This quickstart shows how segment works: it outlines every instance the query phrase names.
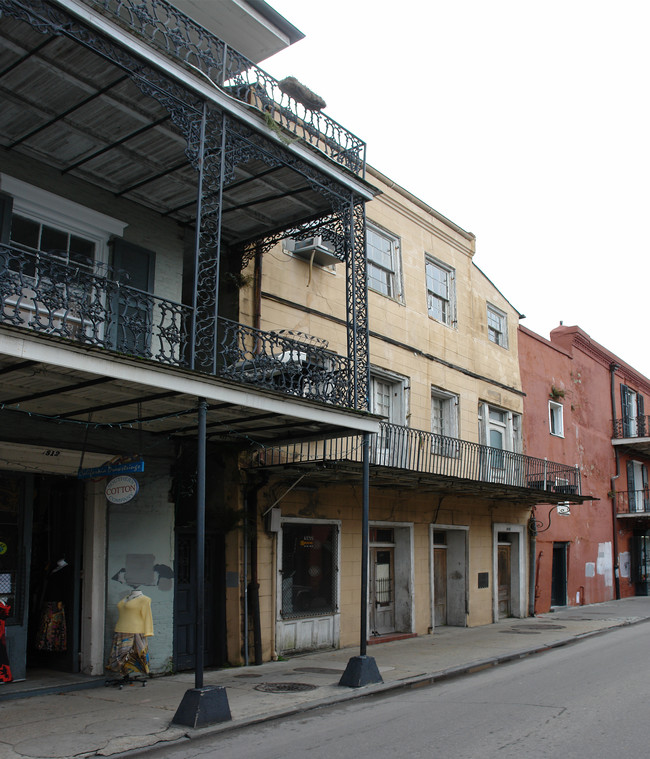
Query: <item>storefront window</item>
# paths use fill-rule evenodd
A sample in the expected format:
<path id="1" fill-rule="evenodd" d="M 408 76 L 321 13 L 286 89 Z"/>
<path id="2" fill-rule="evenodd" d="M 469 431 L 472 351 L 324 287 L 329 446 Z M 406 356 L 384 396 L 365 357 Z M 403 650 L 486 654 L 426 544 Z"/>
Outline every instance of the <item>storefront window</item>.
<path id="1" fill-rule="evenodd" d="M 332 524 L 300 523 L 283 523 L 282 562 L 282 607 L 281 614 L 283 618 L 322 615 L 336 613 L 336 579 L 335 566 L 337 531 L 337 526 Z"/>
<path id="2" fill-rule="evenodd" d="M 21 579 L 22 549 L 21 511 L 20 507 L 21 499 L 21 481 L 17 478 L 0 476 L 0 601 L 11 606 L 10 620 L 20 616 L 20 611 L 17 607 L 17 603 L 21 597 L 18 586 Z"/>

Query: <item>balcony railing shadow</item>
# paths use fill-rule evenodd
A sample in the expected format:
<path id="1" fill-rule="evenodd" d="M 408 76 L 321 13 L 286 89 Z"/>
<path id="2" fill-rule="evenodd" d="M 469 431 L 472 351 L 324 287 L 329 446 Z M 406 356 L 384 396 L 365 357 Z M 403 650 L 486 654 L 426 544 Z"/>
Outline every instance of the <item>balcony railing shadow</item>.
<path id="1" fill-rule="evenodd" d="M 411 428 L 383 422 L 379 434 L 371 436 L 370 451 L 370 465 L 445 477 L 541 490 L 569 496 L 581 494 L 580 471 L 575 467 Z M 362 439 L 357 435 L 327 440 L 300 442 L 267 448 L 258 452 L 254 466 L 269 466 L 290 463 L 349 461 L 360 463 L 362 459 Z"/>
<path id="2" fill-rule="evenodd" d="M 627 514 L 650 515 L 650 491 L 647 487 L 643 489 L 631 491 L 619 491 L 615 493 L 616 509 L 616 514 Z"/>
<path id="3" fill-rule="evenodd" d="M 86 266 L 70 264 L 55 254 L 23 250 L 0 244 L 0 323 L 113 351 L 126 355 L 182 368 L 192 368 L 193 342 L 197 339 L 191 328 L 193 311 L 189 306 L 142 291 L 116 280 L 115 272 L 97 273 L 98 265 L 91 262 Z M 328 350 L 326 341 L 303 334 L 284 331 L 265 332 L 225 319 L 219 319 L 220 341 L 209 348 L 209 360 L 196 369 L 230 380 L 342 407 L 350 406 L 350 360 Z M 203 357 L 207 352 L 202 344 Z"/>

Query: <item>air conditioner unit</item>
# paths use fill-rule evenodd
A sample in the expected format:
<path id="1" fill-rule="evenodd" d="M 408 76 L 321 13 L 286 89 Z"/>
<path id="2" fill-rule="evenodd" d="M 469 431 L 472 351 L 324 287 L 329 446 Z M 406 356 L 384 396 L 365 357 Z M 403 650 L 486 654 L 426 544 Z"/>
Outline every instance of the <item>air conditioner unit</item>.
<path id="1" fill-rule="evenodd" d="M 285 248 L 295 256 L 308 262 L 312 261 L 319 266 L 331 266 L 340 263 L 340 259 L 335 255 L 329 243 L 324 242 L 322 236 L 319 235 L 300 240 L 296 240 L 290 239 L 285 241 Z"/>

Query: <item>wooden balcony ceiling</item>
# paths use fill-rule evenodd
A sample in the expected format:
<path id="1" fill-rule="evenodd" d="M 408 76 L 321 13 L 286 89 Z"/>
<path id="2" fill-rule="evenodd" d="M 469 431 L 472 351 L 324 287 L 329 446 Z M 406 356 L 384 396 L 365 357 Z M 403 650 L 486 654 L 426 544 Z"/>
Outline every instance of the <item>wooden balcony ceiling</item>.
<path id="1" fill-rule="evenodd" d="M 130 200 L 185 224 L 193 224 L 196 212 L 197 174 L 187 160 L 185 139 L 173 123 L 168 112 L 154 99 L 143 94 L 123 71 L 89 49 L 67 38 L 40 34 L 27 25 L 4 16 L 0 20 L 0 143 L 6 150 L 57 170 L 49 175 L 48 190 L 62 187 L 61 174 L 85 181 L 114 196 Z M 227 182 L 223 202 L 222 240 L 231 244 L 242 243 L 328 212 L 328 200 L 312 189 L 302 174 L 284 165 L 272 167 L 260 161 L 250 160 L 241 163 Z M 38 166 L 24 162 L 32 176 Z M 95 202 L 101 202 L 101 191 Z"/>
<path id="2" fill-rule="evenodd" d="M 0 415 L 4 439 L 26 442 L 22 420 L 62 425 L 62 434 L 70 435 L 70 430 L 77 430 L 81 438 L 88 423 L 93 430 L 140 429 L 144 432 L 169 437 L 197 437 L 197 398 L 193 395 L 85 372 L 75 369 L 0 355 Z M 208 440 L 247 447 L 255 443 L 280 444 L 290 439 L 295 440 L 341 435 L 340 419 L 337 423 L 304 418 L 288 415 L 265 410 L 264 398 L 289 400 L 285 394 L 255 388 L 257 408 L 230 402 L 208 402 L 207 421 Z M 185 370 L 169 369 L 169 373 L 195 381 L 202 376 Z M 240 384 L 203 378 L 220 386 L 243 388 Z M 323 405 L 302 399 L 291 398 L 305 408 Z M 133 363 L 133 359 L 120 359 L 123 364 Z"/>
<path id="3" fill-rule="evenodd" d="M 639 453 L 650 457 L 650 437 L 644 436 L 646 437 L 622 438 L 612 438 L 612 445 L 619 447 L 623 450 L 627 450 L 630 454 Z"/>
<path id="4" fill-rule="evenodd" d="M 370 463 L 370 487 L 404 491 L 404 497 L 408 498 L 408 491 L 416 491 L 420 494 L 427 493 L 440 497 L 446 496 L 479 500 L 483 502 L 487 500 L 504 501 L 527 508 L 537 505 L 563 503 L 569 499 L 572 504 L 577 503 L 582 504 L 596 499 L 589 495 L 568 495 L 535 489 L 502 484 L 497 482 L 488 482 L 414 471 L 384 465 L 380 466 Z M 286 477 L 288 482 L 292 482 L 301 475 L 305 475 L 301 484 L 350 484 L 361 485 L 362 467 L 361 462 L 343 461 L 316 461 L 285 464 L 260 467 Z"/>

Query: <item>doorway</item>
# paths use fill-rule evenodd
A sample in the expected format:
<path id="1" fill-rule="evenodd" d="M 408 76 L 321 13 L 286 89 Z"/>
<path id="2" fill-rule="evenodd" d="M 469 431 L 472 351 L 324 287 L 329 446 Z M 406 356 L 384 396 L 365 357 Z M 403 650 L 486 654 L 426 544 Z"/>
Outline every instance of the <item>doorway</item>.
<path id="1" fill-rule="evenodd" d="M 395 632 L 395 605 L 394 546 L 378 548 L 372 548 L 370 554 L 370 581 L 369 590 L 371 634 L 375 636 L 387 634 Z"/>
<path id="2" fill-rule="evenodd" d="M 468 527 L 467 526 L 430 525 L 431 615 L 431 629 L 444 625 L 463 627 L 467 625 L 468 599 L 468 556 L 467 547 Z"/>
<path id="3" fill-rule="evenodd" d="M 182 670 L 193 669 L 195 665 L 196 595 L 196 531 L 192 529 L 176 528 L 175 564 L 174 641 L 174 670 Z M 205 667 L 225 665 L 227 659 L 226 642 L 225 585 L 225 540 L 223 535 L 208 532 L 205 536 L 205 565 L 204 580 L 205 584 L 204 621 L 204 663 Z"/>
<path id="4" fill-rule="evenodd" d="M 553 548 L 552 571 L 551 596 L 551 606 L 567 606 L 567 544 L 564 542 L 553 542 Z"/>
<path id="5" fill-rule="evenodd" d="M 511 544 L 508 542 L 499 542 L 497 563 L 498 567 L 498 619 L 511 617 Z"/>
<path id="6" fill-rule="evenodd" d="M 12 607 L 7 629 L 10 663 L 14 680 L 25 680 L 27 668 L 55 670 L 74 673 L 79 672 L 81 608 L 81 583 L 83 516 L 83 484 L 75 478 L 61 476 L 21 474 L 7 472 L 0 474 L 0 543 L 6 547 L 0 562 L 0 599 Z"/>

